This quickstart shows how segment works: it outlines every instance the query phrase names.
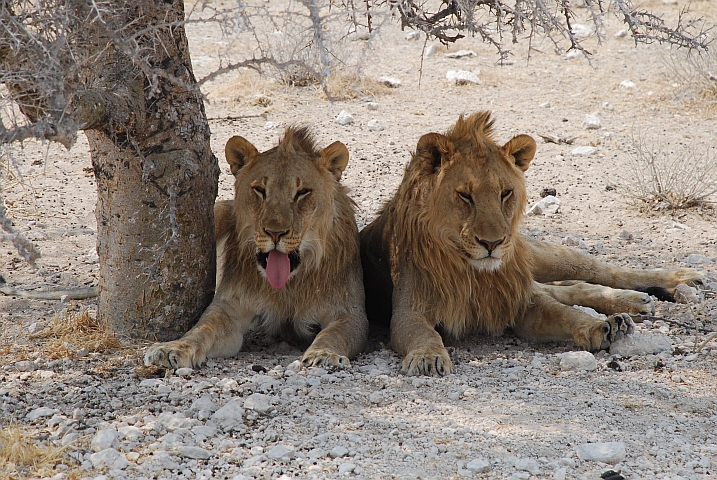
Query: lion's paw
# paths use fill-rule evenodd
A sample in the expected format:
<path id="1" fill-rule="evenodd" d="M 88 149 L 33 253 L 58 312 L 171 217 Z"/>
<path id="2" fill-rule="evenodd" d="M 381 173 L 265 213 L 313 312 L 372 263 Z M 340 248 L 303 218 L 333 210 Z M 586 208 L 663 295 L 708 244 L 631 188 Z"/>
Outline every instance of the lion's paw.
<path id="1" fill-rule="evenodd" d="M 616 290 L 614 301 L 615 301 L 615 311 L 624 312 L 633 315 L 653 315 L 655 311 L 655 304 L 651 296 L 646 293 L 629 290 Z"/>
<path id="2" fill-rule="evenodd" d="M 599 349 L 607 349 L 613 341 L 623 338 L 625 335 L 633 333 L 635 325 L 630 315 L 624 313 L 612 315 L 605 322 L 609 327 L 600 345 Z M 601 330 L 605 333 L 605 328 Z"/>
<path id="3" fill-rule="evenodd" d="M 421 348 L 410 351 L 402 362 L 401 373 L 411 376 L 423 375 L 434 376 L 443 376 L 451 373 L 451 360 L 446 349 L 443 347 L 435 348 Z"/>
<path id="4" fill-rule="evenodd" d="M 692 286 L 700 286 L 705 284 L 707 280 L 705 274 L 691 268 L 679 268 L 671 271 L 671 273 L 673 284 L 673 288 L 680 284 L 686 284 Z"/>
<path id="5" fill-rule="evenodd" d="M 206 360 L 206 356 L 202 353 L 193 345 L 182 340 L 172 341 L 173 342 L 159 343 L 155 344 L 148 348 L 144 356 L 144 363 L 147 367 L 152 365 L 175 369 L 188 367 L 191 368 L 197 368 L 203 365 Z"/>
<path id="6" fill-rule="evenodd" d="M 333 368 L 346 368 L 350 366 L 350 362 L 348 358 L 331 350 L 310 347 L 303 355 L 301 361 L 302 365 L 306 367 L 320 367 L 318 366 Z"/>

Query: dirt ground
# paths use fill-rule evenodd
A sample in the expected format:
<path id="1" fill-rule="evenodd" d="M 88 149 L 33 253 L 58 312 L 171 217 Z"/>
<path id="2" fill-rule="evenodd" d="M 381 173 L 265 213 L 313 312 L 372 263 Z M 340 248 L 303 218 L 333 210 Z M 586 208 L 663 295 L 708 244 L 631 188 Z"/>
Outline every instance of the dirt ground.
<path id="1" fill-rule="evenodd" d="M 397 88 L 378 87 L 363 97 L 329 102 L 318 87 L 289 87 L 249 71 L 237 71 L 205 86 L 213 147 L 221 167 L 219 199 L 232 198 L 232 178 L 222 148 L 231 135 L 242 135 L 262 150 L 275 145 L 285 125 L 310 124 L 321 148 L 339 139 L 352 155 L 343 179 L 356 203 L 359 229 L 366 225 L 394 191 L 420 135 L 447 129 L 460 115 L 488 109 L 495 115 L 496 139 L 501 143 L 522 132 L 538 140 L 538 152 L 527 174 L 529 204 L 537 202 L 545 188 L 554 188 L 561 203 L 557 214 L 527 217 L 523 228 L 532 235 L 552 242 L 573 244 L 608 262 L 642 268 L 691 266 L 707 273 L 713 291 L 717 277 L 717 212 L 712 205 L 676 211 L 638 208 L 631 199 L 635 139 L 689 163 L 702 153 L 717 157 L 717 97 L 704 97 L 670 65 L 668 48 L 660 45 L 635 45 L 631 38 L 614 35 L 625 26 L 610 17 L 604 43 L 585 40 L 594 57 L 557 55 L 549 41 L 535 42 L 529 60 L 526 44 L 516 45 L 511 64 L 499 66 L 492 48 L 470 37 L 421 60 L 422 40 L 410 40 L 396 27 L 385 33 L 363 72 L 368 80 L 390 75 L 403 83 Z M 231 448 L 246 450 L 236 462 L 221 460 L 228 449 L 206 440 L 220 460 L 193 460 L 186 467 L 144 470 L 162 438 L 157 433 L 149 440 L 119 446 L 121 453 L 136 452 L 126 469 L 93 467 L 89 459 L 91 434 L 101 429 L 97 421 L 80 437 L 76 462 L 66 457 L 42 476 L 97 476 L 104 472 L 114 478 L 270 478 L 293 477 L 335 478 L 342 463 L 330 455 L 309 462 L 311 448 L 333 449 L 331 438 L 318 447 L 309 439 L 340 428 L 342 416 L 353 421 L 351 431 L 361 446 L 385 443 L 386 448 L 356 448 L 351 461 L 359 468 L 342 472 L 362 478 L 448 478 L 473 475 L 482 478 L 596 478 L 609 466 L 582 460 L 574 454 L 577 444 L 618 440 L 627 443 L 627 458 L 617 464 L 627 478 L 713 478 L 717 469 L 717 340 L 711 333 L 717 330 L 717 298 L 708 288 L 699 304 L 658 303 L 657 319 L 640 329 L 668 334 L 673 343 L 671 354 L 616 359 L 605 353 L 597 355 L 598 369 L 589 373 L 561 372 L 557 355 L 573 348 L 565 344 L 528 345 L 512 337 L 474 338 L 454 346 L 455 374 L 443 379 L 414 382 L 398 373 L 400 359 L 377 343 L 355 361 L 347 377 L 337 377 L 291 400 L 261 388 L 230 389 L 231 396 L 262 392 L 277 396 L 275 417 L 247 418 L 245 431 L 227 438 L 247 438 Z M 33 142 L 7 147 L 3 161 L 2 194 L 16 227 L 43 252 L 34 271 L 9 244 L 2 244 L 0 273 L 11 286 L 28 290 L 69 288 L 96 284 L 95 188 L 86 139 L 82 135 L 71 150 Z M 0 296 L 0 425 L 13 422 L 50 444 L 58 426 L 26 419 L 30 411 L 48 404 L 70 419 L 78 404 L 47 388 L 48 381 L 72 384 L 72 376 L 84 376 L 86 384 L 116 391 L 121 402 L 83 408 L 107 424 L 141 424 L 126 420 L 162 411 L 163 396 L 151 396 L 156 408 L 122 397 L 122 389 L 142 381 L 133 373 L 142 351 L 79 355 L 68 346 L 67 362 L 58 364 L 30 334 L 49 326 L 64 309 L 95 308 L 92 300 L 65 303 Z M 233 359 L 214 362 L 191 378 L 195 385 L 206 379 L 217 404 L 229 398 L 216 383 L 229 377 L 245 387 L 257 378 L 251 364 L 279 367 L 278 379 L 301 353 L 292 347 L 267 345 L 259 341 Z M 188 29 L 197 78 L 210 72 L 218 65 L 211 55 L 219 37 Z M 276 424 L 297 421 L 295 412 L 311 413 L 316 401 L 334 421 L 308 420 L 291 433 Z M 449 69 L 476 72 L 480 83 L 460 86 L 445 80 Z M 265 457 L 273 446 L 291 442 L 298 453 L 290 462 Z M 651 2 L 644 5 L 674 19 L 684 3 Z M 691 9 L 715 21 L 717 10 L 714 0 L 692 3 Z M 492 465 L 488 471 L 470 470 L 469 461 L 483 457 Z M 33 360 L 40 369 L 27 373 L 15 367 L 18 360 Z M 587 114 L 599 116 L 600 129 L 582 128 Z M 543 143 L 540 135 L 574 139 L 572 144 Z M 354 117 L 354 123 L 341 126 L 335 119 L 343 109 Z M 582 157 L 571 152 L 578 146 L 596 146 L 596 153 Z M 446 53 L 471 49 L 476 55 L 453 60 Z M 190 404 L 196 390 L 179 389 L 188 396 L 173 408 Z M 525 459 L 534 459 L 538 468 L 520 468 Z M 365 400 L 374 389 L 382 395 L 377 402 Z M 367 127 L 374 118 L 385 127 L 380 131 Z M 432 445 L 410 442 L 424 435 Z M 252 436 L 256 428 L 276 435 Z"/>

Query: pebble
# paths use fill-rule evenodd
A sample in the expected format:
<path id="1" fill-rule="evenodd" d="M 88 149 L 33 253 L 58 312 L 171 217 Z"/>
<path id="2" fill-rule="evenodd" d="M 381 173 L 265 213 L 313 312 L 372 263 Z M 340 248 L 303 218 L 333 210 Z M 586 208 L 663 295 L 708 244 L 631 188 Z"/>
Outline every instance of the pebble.
<path id="1" fill-rule="evenodd" d="M 371 131 L 383 131 L 385 128 L 384 123 L 377 119 L 371 119 L 367 124 L 368 129 Z"/>
<path id="2" fill-rule="evenodd" d="M 699 265 L 715 263 L 712 259 L 706 256 L 699 254 L 689 254 L 685 262 L 689 265 Z"/>
<path id="3" fill-rule="evenodd" d="M 379 83 L 381 83 L 391 88 L 397 88 L 401 86 L 403 82 L 399 79 L 395 77 L 389 76 L 383 76 L 378 79 Z"/>
<path id="4" fill-rule="evenodd" d="M 243 419 L 245 411 L 239 403 L 242 399 L 238 398 L 234 398 L 214 413 L 210 418 L 213 424 L 225 431 L 240 430 L 244 425 Z"/>
<path id="5" fill-rule="evenodd" d="M 635 84 L 635 83 L 629 80 L 623 80 L 618 86 L 623 89 L 630 90 L 634 89 L 636 85 Z"/>
<path id="6" fill-rule="evenodd" d="M 346 456 L 349 452 L 348 449 L 342 446 L 336 446 L 329 452 L 329 456 L 333 458 L 338 458 Z"/>
<path id="7" fill-rule="evenodd" d="M 183 446 L 178 448 L 177 452 L 180 456 L 185 458 L 207 460 L 212 456 L 210 451 L 200 447 L 188 446 Z"/>
<path id="8" fill-rule="evenodd" d="M 591 146 L 581 146 L 574 148 L 571 152 L 571 154 L 577 156 L 590 156 L 595 154 L 599 150 L 595 147 Z"/>
<path id="9" fill-rule="evenodd" d="M 121 470 L 128 467 L 129 463 L 124 454 L 113 448 L 108 448 L 99 452 L 91 454 L 89 460 L 94 468 L 107 468 L 111 470 Z"/>
<path id="10" fill-rule="evenodd" d="M 459 51 L 447 53 L 445 56 L 448 58 L 455 59 L 467 57 L 474 57 L 478 55 L 473 51 L 471 50 L 457 50 Z"/>
<path id="11" fill-rule="evenodd" d="M 145 379 L 140 382 L 139 387 L 144 388 L 155 388 L 161 385 L 163 385 L 163 381 L 160 379 Z"/>
<path id="12" fill-rule="evenodd" d="M 476 74 L 472 72 L 463 70 L 455 71 L 450 69 L 446 74 L 446 79 L 458 85 L 479 84 L 480 80 Z"/>
<path id="13" fill-rule="evenodd" d="M 370 110 L 374 111 L 379 109 L 379 103 L 375 102 L 368 102 L 367 105 L 368 110 Z"/>
<path id="14" fill-rule="evenodd" d="M 584 119 L 582 124 L 582 128 L 587 130 L 594 129 L 599 129 L 601 126 L 600 118 L 595 114 L 589 114 L 584 117 Z"/>
<path id="15" fill-rule="evenodd" d="M 340 475 L 344 475 L 348 473 L 354 472 L 357 466 L 353 463 L 348 462 L 340 464 L 338 468 L 338 471 Z"/>
<path id="16" fill-rule="evenodd" d="M 274 408 L 271 402 L 271 397 L 267 395 L 258 393 L 253 393 L 246 398 L 243 405 L 245 409 L 253 411 L 262 415 L 266 415 L 275 409 Z"/>
<path id="17" fill-rule="evenodd" d="M 96 453 L 110 448 L 118 449 L 119 447 L 118 432 L 113 428 L 108 429 L 103 429 L 98 431 L 91 440 L 90 446 Z"/>
<path id="18" fill-rule="evenodd" d="M 437 48 L 435 44 L 430 44 L 432 45 L 428 45 L 425 49 L 424 56 L 426 57 L 430 57 L 436 54 Z"/>
<path id="19" fill-rule="evenodd" d="M 571 27 L 571 33 L 578 39 L 583 39 L 587 38 L 591 36 L 595 33 L 595 29 L 593 25 L 579 24 L 573 24 Z"/>
<path id="20" fill-rule="evenodd" d="M 581 50 L 575 49 L 568 51 L 565 56 L 566 59 L 584 58 L 585 57 L 584 53 Z"/>
<path id="21" fill-rule="evenodd" d="M 336 118 L 336 122 L 341 125 L 347 125 L 351 124 L 355 121 L 354 120 L 353 116 L 344 110 L 342 110 L 338 115 Z"/>
<path id="22" fill-rule="evenodd" d="M 612 342 L 609 349 L 610 355 L 618 355 L 626 357 L 654 354 L 671 351 L 672 347 L 672 341 L 668 336 L 658 333 L 644 333 L 637 332 L 623 337 Z"/>
<path id="23" fill-rule="evenodd" d="M 567 352 L 556 355 L 560 359 L 559 363 L 560 369 L 564 371 L 592 371 L 597 369 L 597 361 L 592 353 L 585 351 L 576 351 L 572 352 Z"/>
<path id="24" fill-rule="evenodd" d="M 17 371 L 22 372 L 31 372 L 36 370 L 40 367 L 34 362 L 32 361 L 17 361 L 19 362 L 15 362 L 14 366 Z"/>
<path id="25" fill-rule="evenodd" d="M 40 407 L 35 409 L 28 413 L 25 417 L 27 420 L 32 421 L 42 418 L 51 416 L 60 413 L 59 410 L 47 407 Z"/>
<path id="26" fill-rule="evenodd" d="M 537 461 L 533 459 L 527 458 L 521 458 L 516 462 L 515 466 L 516 470 L 522 471 L 526 471 L 534 475 L 540 475 L 540 469 Z"/>
<path id="27" fill-rule="evenodd" d="M 614 465 L 615 464 L 623 461 L 626 457 L 626 447 L 624 442 L 607 442 L 603 443 L 588 443 L 577 446 L 577 454 L 580 459 L 584 461 L 595 461 Z"/>
<path id="28" fill-rule="evenodd" d="M 488 461 L 481 459 L 474 459 L 467 463 L 465 467 L 468 470 L 475 473 L 488 473 L 491 469 L 491 465 Z"/>
<path id="29" fill-rule="evenodd" d="M 550 215 L 555 214 L 558 212 L 560 205 L 560 201 L 556 196 L 548 195 L 530 207 L 527 214 L 530 215 Z"/>
<path id="30" fill-rule="evenodd" d="M 684 284 L 679 284 L 675 289 L 674 297 L 676 302 L 683 304 L 697 303 L 701 303 L 701 299 L 697 289 L 688 285 Z"/>
<path id="31" fill-rule="evenodd" d="M 186 367 L 185 367 L 177 369 L 174 373 L 178 376 L 183 377 L 187 377 L 191 376 L 194 371 L 192 368 Z"/>
<path id="32" fill-rule="evenodd" d="M 627 36 L 628 34 L 628 30 L 624 29 L 619 29 L 614 35 L 615 38 L 623 38 Z"/>
<path id="33" fill-rule="evenodd" d="M 286 445 L 280 444 L 270 449 L 267 455 L 268 458 L 273 460 L 290 459 L 294 458 L 295 454 L 295 448 Z"/>

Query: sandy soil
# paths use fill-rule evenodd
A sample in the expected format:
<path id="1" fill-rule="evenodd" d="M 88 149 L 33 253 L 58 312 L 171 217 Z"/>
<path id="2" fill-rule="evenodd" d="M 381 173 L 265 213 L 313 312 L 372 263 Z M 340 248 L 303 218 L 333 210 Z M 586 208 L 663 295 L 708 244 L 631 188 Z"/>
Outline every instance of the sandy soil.
<path id="1" fill-rule="evenodd" d="M 78 407 L 97 420 L 85 424 L 74 461 L 66 457 L 51 475 L 75 472 L 81 476 L 96 476 L 108 469 L 92 466 L 90 440 L 99 429 L 133 425 L 144 429 L 144 440 L 121 443 L 117 450 L 130 455 L 130 467 L 108 470 L 116 478 L 224 478 L 335 477 L 347 458 L 328 454 L 336 445 L 347 444 L 353 475 L 362 478 L 445 478 L 472 475 L 482 478 L 597 478 L 608 465 L 581 460 L 575 446 L 586 442 L 625 441 L 628 455 L 617 466 L 627 478 L 713 478 L 717 460 L 717 338 L 696 349 L 717 327 L 717 299 L 707 290 L 700 305 L 658 303 L 658 321 L 641 327 L 643 332 L 658 331 L 673 339 L 671 353 L 616 359 L 605 353 L 597 355 L 597 371 L 562 372 L 558 355 L 573 348 L 566 344 L 528 345 L 509 335 L 498 338 L 472 338 L 454 346 L 455 374 L 443 379 L 412 380 L 398 374 L 399 357 L 375 341 L 346 374 L 287 372 L 301 352 L 286 345 L 272 346 L 257 340 L 235 359 L 214 362 L 190 378 L 171 377 L 162 381 L 180 400 L 153 391 L 146 403 L 129 397 L 143 394 L 134 371 L 140 352 L 85 356 L 54 364 L 30 333 L 49 325 L 68 304 L 0 296 L 0 389 L 1 423 L 12 421 L 50 442 L 61 443 L 56 422 L 27 420 L 26 414 L 41 406 L 51 406 L 69 420 Z M 613 36 L 624 26 L 611 19 L 604 44 L 588 38 L 586 45 L 595 53 L 591 61 L 555 54 L 549 42 L 536 44 L 528 62 L 526 45 L 516 46 L 513 64 L 498 67 L 490 47 L 468 38 L 425 59 L 420 76 L 422 41 L 407 40 L 397 27 L 386 33 L 364 71 L 368 79 L 388 75 L 400 79 L 403 85 L 359 98 L 329 102 L 316 87 L 292 88 L 242 70 L 206 87 L 213 148 L 222 168 L 219 199 L 232 198 L 232 180 L 222 149 L 229 136 L 241 134 L 262 150 L 274 146 L 286 124 L 310 124 L 321 147 L 339 139 L 348 147 L 352 157 L 343 179 L 358 206 L 357 221 L 362 228 L 395 189 L 419 137 L 426 132 L 446 130 L 460 114 L 490 109 L 496 118 L 496 137 L 501 143 L 521 132 L 538 139 L 538 153 L 527 174 L 530 204 L 537 202 L 543 188 L 554 188 L 562 204 L 557 215 L 526 217 L 525 230 L 546 241 L 575 243 L 605 261 L 642 268 L 692 266 L 717 277 L 717 216 L 712 206 L 679 211 L 643 211 L 631 203 L 631 152 L 637 137 L 689 162 L 701 151 L 716 157 L 717 108 L 699 96 L 664 60 L 668 50 L 660 45 L 635 46 L 631 39 Z M 0 272 L 12 286 L 25 289 L 57 289 L 95 284 L 98 270 L 95 255 L 94 185 L 86 139 L 82 135 L 71 151 L 32 142 L 6 149 L 3 196 L 17 228 L 43 252 L 34 272 L 8 244 L 3 245 Z M 248 413 L 243 431 L 210 437 L 202 445 L 213 454 L 210 460 L 179 460 L 179 468 L 144 469 L 159 449 L 175 455 L 161 429 L 148 432 L 148 416 L 164 411 L 184 412 L 194 423 L 203 421 L 189 406 L 202 392 L 219 404 L 257 392 L 272 396 L 275 408 L 270 416 Z M 120 401 L 98 400 L 94 407 L 49 388 L 47 382 L 71 385 L 79 377 L 86 387 L 110 389 Z M 210 54 L 219 38 L 189 30 L 197 76 L 202 77 L 216 66 Z M 479 85 L 458 86 L 445 80 L 447 70 L 469 70 L 479 75 Z M 296 451 L 290 460 L 266 456 L 276 444 L 291 444 Z M 303 384 L 289 397 L 280 392 L 292 376 L 320 380 Z M 693 9 L 714 20 L 717 14 L 713 0 L 692 5 Z M 253 364 L 265 365 L 276 384 L 265 389 Z M 673 18 L 683 4 L 647 3 Z M 588 131 L 581 126 L 586 114 L 597 113 L 602 127 Z M 485 459 L 491 466 L 486 472 L 472 471 L 466 466 L 473 459 Z M 575 139 L 572 145 L 542 142 L 538 134 Z M 452 60 L 444 54 L 462 49 L 474 50 L 476 56 Z M 340 126 L 335 117 L 344 109 L 356 119 L 352 125 Z M 598 152 L 590 156 L 572 155 L 573 148 L 592 145 Z M 34 360 L 37 370 L 20 373 L 17 360 Z M 707 257 L 705 263 L 687 264 L 690 254 Z M 269 98 L 268 105 L 253 105 L 255 93 Z M 375 118 L 386 128 L 375 132 L 366 125 Z M 222 388 L 221 380 L 234 379 L 238 388 Z M 109 376 L 98 373 L 98 365 L 111 365 Z M 694 314 L 698 315 L 703 330 L 694 331 Z M 618 86 L 627 79 L 635 84 L 631 89 Z M 93 301 L 77 302 L 93 312 Z M 318 460 L 308 452 L 324 448 Z"/>

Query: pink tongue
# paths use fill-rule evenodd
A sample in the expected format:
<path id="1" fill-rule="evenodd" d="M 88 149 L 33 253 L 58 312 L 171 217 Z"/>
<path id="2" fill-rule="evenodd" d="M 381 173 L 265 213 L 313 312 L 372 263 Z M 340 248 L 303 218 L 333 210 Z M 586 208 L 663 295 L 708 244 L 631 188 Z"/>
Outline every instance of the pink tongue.
<path id="1" fill-rule="evenodd" d="M 290 274 L 290 261 L 288 255 L 277 250 L 271 250 L 267 259 L 266 275 L 272 287 L 276 289 L 280 289 L 284 287 Z"/>

